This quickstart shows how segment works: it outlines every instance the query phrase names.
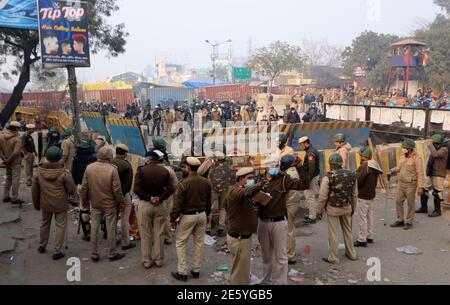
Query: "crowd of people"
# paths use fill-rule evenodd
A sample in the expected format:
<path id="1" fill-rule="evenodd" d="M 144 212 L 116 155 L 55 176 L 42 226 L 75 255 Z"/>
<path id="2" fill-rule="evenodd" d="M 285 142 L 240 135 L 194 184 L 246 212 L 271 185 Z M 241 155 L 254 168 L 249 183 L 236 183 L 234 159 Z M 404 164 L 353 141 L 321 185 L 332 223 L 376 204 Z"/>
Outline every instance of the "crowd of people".
<path id="1" fill-rule="evenodd" d="M 101 137 L 94 140 L 85 134 L 77 145 L 71 130 L 65 130 L 61 136 L 57 129 L 49 129 L 47 150 L 34 176 L 31 156 L 36 154 L 30 138 L 36 126 L 28 125 L 24 136 L 19 135 L 20 123 L 13 121 L 0 136 L 0 156 L 6 169 L 3 203 L 20 204 L 24 201 L 18 198 L 22 163 L 25 159 L 27 180 L 35 209 L 42 213 L 38 252 L 45 253 L 48 245 L 51 221 L 56 223 L 56 239 L 53 250 L 53 260 L 64 258 L 63 248 L 66 238 L 69 204 L 77 204 L 80 209 L 79 223 L 83 230 L 83 239 L 91 242 L 91 260 L 98 263 L 104 254 L 98 249 L 98 232 L 101 227 L 109 245 L 106 256 L 111 262 L 121 259 L 136 246 L 130 239 L 130 214 L 136 207 L 139 227 L 141 259 L 143 268 L 162 267 L 167 260 L 165 249 L 175 241 L 178 264 L 172 275 L 175 280 L 187 281 L 191 278 L 198 279 L 202 273 L 202 252 L 205 234 L 225 238 L 232 256 L 230 285 L 250 285 L 251 267 L 252 239 L 255 234 L 261 249 L 263 268 L 261 284 L 287 284 L 288 265 L 296 263 L 295 219 L 300 205 L 300 192 L 304 192 L 308 212 L 304 220 L 304 225 L 313 225 L 322 220 L 323 214 L 327 214 L 329 255 L 322 260 L 333 265 L 341 261 L 338 250 L 338 229 L 342 229 L 345 246 L 345 256 L 351 260 L 359 259 L 355 248 L 375 243 L 373 206 L 379 179 L 383 173 L 368 146 L 358 151 L 362 162 L 356 172 L 350 170 L 349 153 L 352 148 L 343 133 L 335 136 L 336 152 L 327 160 L 322 160 L 311 139 L 305 137 L 299 138 L 299 145 L 306 153 L 303 159 L 288 145 L 288 139 L 284 134 L 280 135 L 278 149 L 262 163 L 262 168 L 234 168 L 224 146 L 215 144 L 212 155 L 202 162 L 194 157 L 183 158 L 181 165 L 176 168 L 169 163 L 166 140 L 159 138 L 153 138 L 153 147 L 145 155 L 144 164 L 135 171 L 127 160 L 129 148 L 122 144 L 112 147 Z M 406 139 L 402 144 L 402 155 L 396 167 L 389 171 L 388 176 L 399 175 L 396 199 L 397 220 L 390 227 L 412 230 L 415 213 L 428 213 L 428 201 L 432 190 L 434 209 L 429 217 L 440 217 L 443 200 L 444 181 L 448 167 L 448 146 L 443 135 L 435 134 L 428 141 L 429 159 L 427 169 L 423 168 L 421 157 L 416 153 L 414 140 Z M 192 269 L 188 268 L 187 245 L 192 235 L 195 249 L 192 259 Z M 352 225 L 354 213 L 359 215 L 358 239 L 353 242 Z M 328 162 L 331 170 L 320 178 L 320 162 Z M 118 251 L 116 229 L 119 219 L 122 252 Z M 421 197 L 421 208 L 415 211 L 415 196 Z M 138 205 L 134 208 L 131 197 L 138 198 Z M 408 211 L 405 219 L 404 210 L 405 201 Z M 199 111 L 206 108 L 200 104 Z"/>

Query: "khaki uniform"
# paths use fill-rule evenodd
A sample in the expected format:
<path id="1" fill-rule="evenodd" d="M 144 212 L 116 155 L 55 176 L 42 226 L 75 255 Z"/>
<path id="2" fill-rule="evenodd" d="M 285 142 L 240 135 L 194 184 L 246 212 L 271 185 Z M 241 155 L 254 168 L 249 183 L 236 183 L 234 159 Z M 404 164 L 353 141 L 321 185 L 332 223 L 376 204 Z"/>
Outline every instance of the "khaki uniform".
<path id="1" fill-rule="evenodd" d="M 341 228 L 343 234 L 346 252 L 346 256 L 351 260 L 357 260 L 357 255 L 353 245 L 352 228 L 352 216 L 356 208 L 357 200 L 357 190 L 356 175 L 347 170 L 339 169 L 340 170 L 330 172 L 327 176 L 323 178 L 320 189 L 318 204 L 318 213 L 320 214 L 326 209 L 328 224 L 329 246 L 330 253 L 328 257 L 328 261 L 337 265 L 340 262 L 338 250 L 339 243 L 338 236 L 338 229 Z"/>
<path id="2" fill-rule="evenodd" d="M 166 136 L 169 137 L 172 135 L 172 126 L 174 122 L 175 116 L 171 109 L 164 111 L 164 119 Z"/>
<path id="3" fill-rule="evenodd" d="M 250 188 L 245 188 L 235 184 L 228 193 L 226 206 L 228 217 L 228 228 L 227 243 L 232 255 L 232 265 L 230 277 L 230 285 L 250 285 L 252 236 L 257 231 L 258 219 L 257 213 L 253 205 L 250 200 L 261 190 L 261 185 L 256 185 Z"/>
<path id="4" fill-rule="evenodd" d="M 14 132 L 10 130 L 7 130 L 0 135 L 0 156 L 3 160 L 5 166 L 6 174 L 6 180 L 4 188 L 4 199 L 11 198 L 13 201 L 18 199 L 22 161 L 21 150 L 22 152 L 22 140 L 18 132 Z"/>
<path id="5" fill-rule="evenodd" d="M 349 157 L 349 152 L 352 150 L 352 146 L 348 143 L 346 143 L 341 146 L 336 148 L 336 154 L 337 152 L 341 156 L 343 160 L 343 164 L 342 168 L 348 170 L 350 170 Z"/>
<path id="6" fill-rule="evenodd" d="M 209 181 L 196 173 L 192 173 L 185 179 L 178 183 L 174 199 L 174 206 L 171 213 L 171 223 L 174 223 L 179 217 L 180 220 L 176 230 L 176 248 L 178 260 L 178 274 L 183 275 L 187 275 L 188 271 L 186 256 L 186 248 L 189 237 L 193 234 L 195 248 L 193 260 L 193 266 L 192 271 L 196 272 L 200 272 L 201 268 L 202 252 L 207 220 L 207 216 L 211 214 L 211 185 Z"/>
<path id="7" fill-rule="evenodd" d="M 33 177 L 33 169 L 35 158 L 36 151 L 34 141 L 32 135 L 27 132 L 23 137 L 23 148 L 24 156 L 23 160 L 25 164 L 25 171 L 28 185 L 31 185 Z"/>
<path id="8" fill-rule="evenodd" d="M 445 178 L 447 174 L 447 159 L 449 154 L 447 146 L 443 145 L 438 149 L 432 144 L 427 146 L 430 152 L 430 158 L 427 167 L 427 171 L 425 181 L 423 199 L 424 200 L 428 201 L 430 191 L 434 191 L 432 193 L 434 197 L 435 205 L 435 209 L 438 208 L 440 212 L 440 206 L 444 201 L 444 184 Z"/>
<path id="9" fill-rule="evenodd" d="M 40 230 L 40 236 L 39 243 L 41 247 L 46 248 L 49 239 L 52 217 L 55 216 L 56 230 L 56 242 L 54 248 L 54 253 L 60 253 L 63 246 L 67 227 L 68 196 L 76 191 L 76 188 L 71 174 L 59 163 L 44 163 L 40 165 L 37 173 L 34 178 L 32 185 L 32 196 L 33 204 L 36 210 L 40 210 L 42 214 L 42 220 Z"/>
<path id="10" fill-rule="evenodd" d="M 414 221 L 415 209 L 415 201 L 417 189 L 424 187 L 424 172 L 422 158 L 414 151 L 410 156 L 406 157 L 405 154 L 401 156 L 398 166 L 390 171 L 394 173 L 399 173 L 399 184 L 396 197 L 396 201 L 397 221 L 405 221 L 404 216 L 404 202 L 407 201 L 408 210 L 407 215 L 406 223 L 412 225 Z"/>
<path id="11" fill-rule="evenodd" d="M 75 155 L 75 145 L 74 138 L 75 137 L 71 136 L 62 141 L 61 147 L 62 151 L 62 158 L 61 162 L 64 164 L 66 169 L 70 172 L 72 171 L 73 162 Z"/>
<path id="12" fill-rule="evenodd" d="M 295 236 L 295 221 L 298 209 L 298 205 L 300 201 L 300 191 L 292 190 L 294 191 L 289 191 L 287 198 L 287 204 L 288 223 L 287 252 L 288 260 L 295 260 L 296 255 Z M 294 167 L 290 167 L 285 173 L 293 179 L 299 179 L 299 175 L 297 169 Z"/>
<path id="13" fill-rule="evenodd" d="M 91 210 L 91 237 L 92 257 L 99 257 L 97 245 L 98 231 L 103 215 L 106 217 L 108 253 L 110 258 L 117 254 L 116 249 L 116 229 L 119 210 L 124 210 L 125 204 L 125 200 L 122 192 L 120 178 L 116 167 L 109 162 L 112 158 L 112 151 L 106 148 L 102 148 L 97 152 L 98 161 L 89 165 L 86 169 L 83 179 L 82 185 L 80 189 L 80 200 L 85 208 L 90 202 Z"/>
<path id="14" fill-rule="evenodd" d="M 277 157 L 282 158 L 283 156 L 290 155 L 294 155 L 294 149 L 286 145 L 283 149 L 284 150 L 279 150 L 281 149 L 277 148 L 276 155 Z"/>
<path id="15" fill-rule="evenodd" d="M 171 242 L 172 238 L 172 235 L 170 221 L 170 214 L 173 207 L 173 195 L 172 195 L 164 202 L 165 206 L 165 218 L 166 218 L 164 230 L 164 238 L 165 242 Z M 163 167 L 169 171 L 171 182 L 174 186 L 178 184 L 178 179 L 172 167 L 165 165 L 161 164 Z"/>
<path id="16" fill-rule="evenodd" d="M 141 247 L 142 261 L 145 267 L 150 267 L 153 263 L 159 266 L 163 265 L 164 253 L 164 232 L 166 225 L 166 205 L 165 201 L 168 199 L 175 189 L 175 185 L 172 183 L 171 176 L 168 170 L 161 166 L 155 163 L 151 163 L 146 165 L 139 167 L 135 176 L 134 191 L 139 198 L 139 220 L 141 240 Z M 152 197 L 158 197 L 160 202 L 159 206 L 152 203 Z"/>
<path id="17" fill-rule="evenodd" d="M 263 277 L 260 283 L 267 284 L 273 282 L 278 285 L 287 285 L 288 264 L 287 249 L 287 237 L 288 225 L 287 208 L 286 204 L 287 200 L 287 192 L 293 190 L 305 190 L 307 187 L 307 182 L 303 180 L 296 180 L 285 174 L 281 175 L 272 179 L 265 189 L 272 197 L 269 203 L 265 206 L 259 208 L 259 217 L 261 221 L 258 228 L 258 237 L 261 247 L 263 262 Z M 272 273 L 275 275 L 272 280 Z"/>

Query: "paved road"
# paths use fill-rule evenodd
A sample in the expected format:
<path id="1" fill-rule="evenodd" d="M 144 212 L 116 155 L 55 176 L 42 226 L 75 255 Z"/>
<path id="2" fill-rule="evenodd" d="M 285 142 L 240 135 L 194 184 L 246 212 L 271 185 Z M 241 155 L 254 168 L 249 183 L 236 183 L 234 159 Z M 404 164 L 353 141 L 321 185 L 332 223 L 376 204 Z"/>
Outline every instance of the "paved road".
<path id="1" fill-rule="evenodd" d="M 289 284 L 311 285 L 332 284 L 450 284 L 450 210 L 446 210 L 442 218 L 431 219 L 423 215 L 417 216 L 414 229 L 408 232 L 400 229 L 393 229 L 384 225 L 384 218 L 388 224 L 394 221 L 395 214 L 393 201 L 394 191 L 388 193 L 388 204 L 385 210 L 385 194 L 379 194 L 375 210 L 376 228 L 375 244 L 365 249 L 358 249 L 359 260 L 355 262 L 348 261 L 341 250 L 342 261 L 340 265 L 331 266 L 321 261 L 321 257 L 327 255 L 327 229 L 326 220 L 309 227 L 298 227 L 297 232 L 297 240 L 298 264 L 289 268 L 298 271 L 300 284 L 289 280 Z M 0 245 L 7 248 L 13 244 L 12 251 L 0 254 L 0 284 L 70 284 L 66 277 L 68 267 L 65 259 L 55 262 L 51 260 L 51 253 L 37 254 L 37 243 L 40 214 L 33 209 L 31 203 L 20 209 L 0 202 Z M 146 270 L 142 268 L 140 261 L 139 240 L 136 248 L 127 252 L 126 258 L 116 262 L 109 262 L 106 258 L 105 242 L 100 240 L 101 261 L 95 265 L 88 259 L 90 251 L 89 243 L 82 241 L 76 233 L 75 214 L 71 213 L 70 219 L 68 248 L 66 258 L 77 257 L 81 260 L 81 284 L 176 284 L 170 276 L 170 271 L 176 270 L 176 257 L 174 245 L 166 246 L 166 262 L 164 267 Z M 222 263 L 231 264 L 231 257 L 225 253 L 217 250 L 224 242 L 222 238 L 215 246 L 205 246 L 202 273 L 199 280 L 190 280 L 187 284 L 218 284 L 227 283 L 227 273 L 216 273 L 216 265 Z M 366 278 L 368 268 L 366 264 L 369 257 L 378 257 L 381 263 L 381 282 L 368 282 Z M 253 273 L 258 277 L 262 276 L 262 262 L 256 238 L 254 242 Z M 419 255 L 408 255 L 396 252 L 396 248 L 408 245 L 415 246 L 423 252 Z M 30 202 L 30 189 L 23 184 L 20 190 L 22 198 Z M 0 190 L 4 183 L 4 170 L 0 168 Z M 358 220 L 355 215 L 353 228 L 355 239 Z M 304 250 L 308 245 L 312 251 L 305 255 Z M 192 254 L 192 242 L 189 249 Z"/>

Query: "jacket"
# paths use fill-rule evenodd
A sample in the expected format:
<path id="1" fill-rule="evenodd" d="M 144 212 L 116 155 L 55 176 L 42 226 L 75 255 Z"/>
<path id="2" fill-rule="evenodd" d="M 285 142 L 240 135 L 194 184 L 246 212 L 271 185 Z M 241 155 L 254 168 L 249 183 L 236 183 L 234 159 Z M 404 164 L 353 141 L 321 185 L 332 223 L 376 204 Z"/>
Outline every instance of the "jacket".
<path id="1" fill-rule="evenodd" d="M 427 173 L 426 173 L 428 177 L 441 177 L 445 178 L 447 174 L 447 160 L 449 153 L 447 145 L 445 144 L 441 146 L 438 149 L 432 144 L 427 146 L 430 152 L 430 155 L 427 166 Z"/>
<path id="2" fill-rule="evenodd" d="M 62 153 L 62 158 L 61 162 L 64 163 L 64 164 L 67 169 L 71 169 L 73 165 L 73 160 L 75 156 L 75 144 L 74 137 L 72 136 L 63 140 L 61 145 Z"/>
<path id="3" fill-rule="evenodd" d="M 258 224 L 258 215 L 251 201 L 252 198 L 261 190 L 261 186 L 259 184 L 249 188 L 242 187 L 237 184 L 231 188 L 228 194 L 226 202 L 227 222 L 227 231 L 234 235 L 245 236 L 249 236 L 256 233 Z"/>
<path id="4" fill-rule="evenodd" d="M 117 169 L 119 176 L 123 195 L 124 195 L 128 194 L 131 190 L 133 181 L 133 170 L 131 165 L 128 161 L 121 157 L 117 156 L 116 157 L 112 162 L 113 165 L 117 167 Z"/>
<path id="5" fill-rule="evenodd" d="M 200 212 L 205 211 L 207 216 L 209 216 L 211 212 L 211 198 L 212 188 L 210 182 L 196 173 L 190 173 L 188 177 L 178 183 L 174 199 L 174 205 L 171 214 L 171 222 L 173 222 L 182 215 L 187 213 Z"/>
<path id="6" fill-rule="evenodd" d="M 156 163 L 151 163 L 146 165 L 138 167 L 135 177 L 134 188 L 134 193 L 138 196 L 140 200 L 146 201 L 150 201 L 152 197 L 159 197 L 161 202 L 166 201 L 175 190 L 175 186 L 172 182 L 170 174 L 168 170 L 161 166 Z"/>
<path id="7" fill-rule="evenodd" d="M 407 157 L 403 154 L 400 158 L 398 165 L 390 171 L 393 173 L 399 174 L 399 185 L 409 186 L 413 185 L 417 185 L 418 188 L 424 188 L 424 173 L 422 159 L 416 152 L 414 152 Z"/>
<path id="8" fill-rule="evenodd" d="M 291 190 L 290 192 L 289 190 L 287 197 L 287 202 L 286 200 L 287 205 L 294 204 L 298 204 L 300 201 L 300 191 L 295 190 Z M 293 179 L 300 179 L 297 169 L 294 167 L 290 167 L 284 172 Z"/>
<path id="9" fill-rule="evenodd" d="M 348 170 L 350 169 L 349 158 L 349 153 L 352 149 L 352 148 L 351 144 L 347 143 L 344 144 L 336 149 L 336 153 L 340 154 L 343 160 L 343 164 L 342 168 Z"/>
<path id="10" fill-rule="evenodd" d="M 0 137 L 0 156 L 3 160 L 5 165 L 13 164 L 21 162 L 22 158 L 22 140 L 18 132 L 16 132 L 9 130 L 5 130 Z"/>
<path id="11" fill-rule="evenodd" d="M 61 163 L 44 163 L 39 166 L 36 174 L 33 179 L 32 188 L 32 201 L 35 209 L 50 213 L 61 213 L 67 211 L 69 207 L 68 196 L 76 192 L 76 186 L 69 172 L 65 169 Z"/>
<path id="12" fill-rule="evenodd" d="M 73 162 L 72 170 L 72 174 L 74 181 L 76 185 L 81 185 L 85 171 L 88 165 L 97 161 L 97 158 L 96 153 L 94 148 L 85 148 L 77 147 L 75 156 Z"/>
<path id="13" fill-rule="evenodd" d="M 305 190 L 309 187 L 303 179 L 293 179 L 288 175 L 283 173 L 278 176 L 273 178 L 264 189 L 265 192 L 270 194 L 272 198 L 266 206 L 261 206 L 259 209 L 259 218 L 264 220 L 265 219 L 272 219 L 284 216 L 287 216 L 287 209 L 286 202 L 289 191 L 294 190 Z"/>
<path id="14" fill-rule="evenodd" d="M 355 181 L 352 191 L 351 198 L 348 198 L 350 205 L 343 207 L 334 207 L 328 204 L 329 197 L 330 193 L 330 182 L 328 176 L 325 176 L 322 180 L 320 187 L 320 191 L 318 200 L 317 213 L 322 214 L 325 209 L 328 216 L 332 216 L 335 217 L 352 215 L 356 208 L 358 192 L 357 188 L 357 184 Z"/>
<path id="15" fill-rule="evenodd" d="M 369 162 L 377 162 L 373 160 L 365 161 L 361 162 L 361 166 L 357 169 L 356 176 L 357 174 L 358 190 L 358 198 L 365 200 L 373 200 L 376 196 L 376 191 L 378 179 L 378 176 L 384 173 L 379 169 L 375 169 L 372 165 L 372 167 L 369 166 Z"/>
<path id="16" fill-rule="evenodd" d="M 307 178 L 309 182 L 309 184 L 312 180 L 312 179 L 320 175 L 320 155 L 316 148 L 311 145 L 306 150 L 305 160 L 300 168 L 300 172 L 304 173 Z"/>
<path id="17" fill-rule="evenodd" d="M 121 208 L 125 206 L 125 200 L 122 192 L 119 174 L 118 173 L 117 168 L 108 161 L 112 159 L 112 152 L 105 148 L 98 151 L 98 161 L 89 165 L 86 169 L 80 191 L 80 197 L 83 207 L 86 207 L 89 201 L 92 208 L 99 209 Z M 111 156 L 106 156 L 104 152 L 109 152 Z"/>
<path id="18" fill-rule="evenodd" d="M 29 153 L 34 154 L 36 153 L 36 150 L 34 140 L 32 136 L 27 134 L 26 133 L 23 137 L 23 149 L 25 153 Z"/>

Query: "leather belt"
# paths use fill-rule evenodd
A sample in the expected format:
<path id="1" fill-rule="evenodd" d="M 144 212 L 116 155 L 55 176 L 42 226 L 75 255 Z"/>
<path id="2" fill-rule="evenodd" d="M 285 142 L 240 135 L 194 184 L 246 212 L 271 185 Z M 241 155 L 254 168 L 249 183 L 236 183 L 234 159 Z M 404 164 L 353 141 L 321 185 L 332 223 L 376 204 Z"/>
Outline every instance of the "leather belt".
<path id="1" fill-rule="evenodd" d="M 268 219 L 264 218 L 259 218 L 262 220 L 260 221 L 267 222 L 271 222 L 271 223 L 284 221 L 289 219 L 288 218 L 288 217 L 284 215 L 279 217 Z"/>
<path id="2" fill-rule="evenodd" d="M 251 238 L 253 236 L 251 235 L 241 235 L 230 233 L 228 233 L 228 235 L 234 238 L 242 240 L 246 240 Z"/>
<path id="3" fill-rule="evenodd" d="M 204 211 L 194 211 L 196 212 L 191 212 L 181 213 L 184 215 L 196 215 L 206 212 Z"/>

